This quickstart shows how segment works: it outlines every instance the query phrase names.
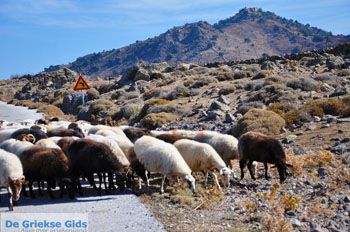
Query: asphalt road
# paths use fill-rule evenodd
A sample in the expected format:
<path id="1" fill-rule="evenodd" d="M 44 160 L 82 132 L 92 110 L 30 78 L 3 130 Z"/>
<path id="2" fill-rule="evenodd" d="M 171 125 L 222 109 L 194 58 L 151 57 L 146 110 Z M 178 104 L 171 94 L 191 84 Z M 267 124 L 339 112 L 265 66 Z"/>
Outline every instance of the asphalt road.
<path id="1" fill-rule="evenodd" d="M 78 198 L 74 200 L 69 199 L 66 194 L 61 200 L 60 198 L 52 200 L 46 194 L 41 198 L 37 193 L 37 198 L 33 199 L 21 197 L 17 205 L 14 209 L 13 213 L 88 213 L 89 231 L 94 232 L 139 231 L 165 231 L 162 226 L 154 217 L 153 213 L 146 209 L 136 196 L 129 192 L 120 193 L 116 190 L 114 194 L 108 195 L 96 196 L 95 192 L 89 188 L 88 189 L 84 188 L 84 196 Z M 0 212 L 0 216 L 3 214 L 12 214 L 8 210 L 8 202 L 7 191 L 3 188 L 1 192 Z M 58 197 L 58 190 L 53 193 Z"/>
<path id="2" fill-rule="evenodd" d="M 34 121 L 38 119 L 42 118 L 42 114 L 37 112 L 33 109 L 31 110 L 26 107 L 10 105 L 5 102 L 0 101 L 0 120 L 5 120 L 11 122 L 21 122 L 25 120 L 30 120 Z"/>

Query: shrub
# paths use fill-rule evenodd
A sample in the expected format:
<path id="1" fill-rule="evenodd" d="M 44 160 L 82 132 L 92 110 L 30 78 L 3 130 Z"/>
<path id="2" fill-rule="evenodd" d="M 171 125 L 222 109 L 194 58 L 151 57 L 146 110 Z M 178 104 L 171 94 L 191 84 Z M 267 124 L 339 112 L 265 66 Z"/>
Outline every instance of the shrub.
<path id="1" fill-rule="evenodd" d="M 53 105 L 47 105 L 39 104 L 37 109 L 38 111 L 43 113 L 48 116 L 56 117 L 60 118 L 64 118 L 65 116 L 61 109 Z"/>
<path id="2" fill-rule="evenodd" d="M 266 78 L 268 75 L 269 74 L 268 71 L 261 71 L 257 73 L 252 79 L 253 80 Z"/>
<path id="3" fill-rule="evenodd" d="M 215 76 L 218 81 L 223 81 L 234 80 L 235 78 L 235 74 L 231 72 L 225 72 L 220 74 L 219 74 Z"/>
<path id="4" fill-rule="evenodd" d="M 213 78 L 214 77 L 210 77 L 206 76 L 208 77 L 201 77 L 190 87 L 193 88 L 199 88 L 209 84 L 212 83 L 218 82 L 217 79 Z"/>
<path id="5" fill-rule="evenodd" d="M 91 103 L 88 110 L 89 119 L 93 121 L 96 121 L 102 118 L 109 117 L 113 115 L 115 105 L 110 101 L 102 99 L 98 100 L 96 100 Z"/>
<path id="6" fill-rule="evenodd" d="M 152 113 L 145 116 L 140 122 L 142 126 L 148 129 L 155 129 L 160 127 L 165 124 L 169 123 L 176 120 L 177 117 L 175 115 L 168 113 L 163 112 L 159 113 Z"/>
<path id="7" fill-rule="evenodd" d="M 227 95 L 233 93 L 235 90 L 235 86 L 233 85 L 225 85 L 227 86 L 223 86 L 219 91 L 219 94 L 222 95 Z"/>
<path id="8" fill-rule="evenodd" d="M 128 104 L 128 102 L 125 106 L 121 107 L 122 118 L 123 117 L 127 119 L 131 119 L 130 118 L 134 117 L 139 114 L 143 106 L 141 103 L 136 103 Z"/>
<path id="9" fill-rule="evenodd" d="M 234 79 L 239 79 L 246 78 L 248 76 L 247 72 L 243 71 L 238 71 L 234 73 Z"/>
<path id="10" fill-rule="evenodd" d="M 251 109 L 239 120 L 235 126 L 230 129 L 229 133 L 237 137 L 249 131 L 254 131 L 263 133 L 269 135 L 275 135 L 280 134 L 282 129 L 286 124 L 284 119 L 273 111 L 266 110 L 260 109 Z"/>
<path id="11" fill-rule="evenodd" d="M 180 84 L 176 86 L 171 92 L 167 94 L 166 99 L 171 100 L 173 100 L 182 97 L 189 97 L 191 94 L 190 90 L 182 84 Z"/>
<path id="12" fill-rule="evenodd" d="M 289 80 L 286 84 L 286 86 L 291 88 L 294 89 L 300 89 L 303 91 L 318 91 L 319 89 L 319 87 L 318 82 L 317 82 L 312 79 L 301 78 L 297 78 L 295 79 Z"/>
<path id="13" fill-rule="evenodd" d="M 237 112 L 243 114 L 243 115 L 249 111 L 250 109 L 257 108 L 262 109 L 266 108 L 265 104 L 261 103 L 263 102 L 256 101 L 251 102 L 245 103 L 239 106 L 237 110 Z"/>
<path id="14" fill-rule="evenodd" d="M 91 90 L 88 90 L 86 94 L 87 94 L 87 99 L 89 100 L 93 100 L 98 98 L 100 94 L 99 93 L 97 89 L 93 88 L 89 89 Z"/>
<path id="15" fill-rule="evenodd" d="M 164 99 L 160 98 L 158 99 L 152 99 L 146 102 L 143 106 L 139 114 L 135 117 L 134 122 L 138 122 L 139 121 L 147 115 L 147 110 L 153 106 L 158 105 L 165 105 L 171 103 L 171 101 Z"/>

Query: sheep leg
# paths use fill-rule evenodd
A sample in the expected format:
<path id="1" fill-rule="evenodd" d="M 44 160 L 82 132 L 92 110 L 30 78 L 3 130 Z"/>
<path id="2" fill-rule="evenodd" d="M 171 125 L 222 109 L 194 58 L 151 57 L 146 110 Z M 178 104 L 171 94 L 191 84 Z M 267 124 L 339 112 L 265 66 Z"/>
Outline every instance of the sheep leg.
<path id="1" fill-rule="evenodd" d="M 217 186 L 220 192 L 221 191 L 222 193 L 222 189 L 218 181 L 217 176 L 216 174 L 210 171 L 210 176 L 211 174 L 214 178 L 214 181 Z"/>
<path id="2" fill-rule="evenodd" d="M 102 174 L 103 178 L 103 182 L 105 189 L 105 193 L 108 194 L 110 193 L 109 188 L 107 185 L 106 178 L 106 174 L 104 171 Z"/>
<path id="3" fill-rule="evenodd" d="M 42 196 L 43 196 L 43 191 L 42 193 L 41 185 L 44 189 L 44 183 L 42 183 L 38 180 L 37 179 L 38 191 L 39 195 Z"/>
<path id="4" fill-rule="evenodd" d="M 149 171 L 145 170 L 145 174 L 147 181 L 147 187 L 151 186 L 150 185 L 149 180 L 148 172 Z"/>
<path id="5" fill-rule="evenodd" d="M 268 165 L 265 161 L 264 163 L 265 171 L 265 179 L 268 180 L 271 178 L 268 176 Z"/>
<path id="6" fill-rule="evenodd" d="M 248 164 L 248 169 L 250 173 L 252 179 L 255 180 L 256 180 L 252 167 L 252 165 L 253 161 L 249 161 Z"/>
<path id="7" fill-rule="evenodd" d="M 204 186 L 207 187 L 208 179 L 209 172 L 205 172 L 205 182 Z"/>
<path id="8" fill-rule="evenodd" d="M 164 192 L 164 185 L 166 177 L 166 175 L 163 175 L 161 185 L 161 194 L 165 193 Z"/>
<path id="9" fill-rule="evenodd" d="M 99 181 L 99 188 L 97 189 L 97 193 L 100 197 L 102 194 L 102 177 L 101 173 L 97 173 Z"/>
<path id="10" fill-rule="evenodd" d="M 141 190 L 142 186 L 142 182 L 141 177 L 138 177 L 139 186 L 139 190 Z"/>
<path id="11" fill-rule="evenodd" d="M 33 190 L 33 185 L 32 181 L 29 181 L 28 187 L 29 185 L 29 190 L 31 198 L 36 198 Z"/>
<path id="12" fill-rule="evenodd" d="M 26 189 L 26 186 L 28 185 L 24 184 L 23 183 L 22 189 L 22 193 L 24 197 L 28 197 Z"/>
<path id="13" fill-rule="evenodd" d="M 9 198 L 9 211 L 13 211 L 13 195 L 12 191 L 10 187 L 7 187 Z"/>
<path id="14" fill-rule="evenodd" d="M 65 186 L 62 181 L 61 179 L 58 184 L 60 189 L 60 193 L 59 197 L 62 198 L 63 198 L 63 196 L 65 192 Z"/>
<path id="15" fill-rule="evenodd" d="M 79 177 L 77 178 L 75 178 L 77 189 L 78 187 L 78 192 L 81 197 L 83 194 L 81 183 Z"/>
<path id="16" fill-rule="evenodd" d="M 112 172 L 108 172 L 108 178 L 109 186 L 109 190 L 110 190 L 112 191 L 116 189 L 115 185 L 114 184 L 113 177 L 114 179 L 114 173 Z"/>
<path id="17" fill-rule="evenodd" d="M 51 199 L 55 199 L 56 197 L 53 195 L 52 190 L 52 180 L 47 179 L 46 181 L 47 183 L 47 191 Z"/>
<path id="18" fill-rule="evenodd" d="M 240 160 L 239 163 L 241 171 L 241 181 L 244 177 L 244 169 L 246 166 L 246 160 Z"/>

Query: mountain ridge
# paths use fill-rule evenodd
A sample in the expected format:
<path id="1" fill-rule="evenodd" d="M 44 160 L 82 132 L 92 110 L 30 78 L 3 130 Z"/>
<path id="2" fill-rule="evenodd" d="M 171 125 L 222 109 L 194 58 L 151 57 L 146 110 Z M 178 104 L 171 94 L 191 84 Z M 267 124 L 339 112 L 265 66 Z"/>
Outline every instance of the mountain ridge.
<path id="1" fill-rule="evenodd" d="M 350 41 L 350 36 L 336 35 L 306 24 L 302 24 L 295 20 L 283 18 L 271 12 L 263 10 L 259 8 L 243 8 L 238 13 L 231 17 L 220 21 L 212 25 L 205 21 L 200 21 L 179 26 L 174 27 L 159 35 L 145 40 L 136 42 L 118 49 L 89 54 L 85 56 L 77 58 L 74 62 L 64 65 L 51 66 L 44 71 L 53 71 L 63 67 L 67 67 L 75 71 L 86 75 L 108 77 L 122 74 L 128 68 L 141 61 L 146 63 L 163 62 L 168 62 L 169 64 L 190 63 L 205 63 L 256 58 L 266 55 L 279 55 L 287 53 L 295 53 L 308 50 L 326 48 L 341 43 Z"/>

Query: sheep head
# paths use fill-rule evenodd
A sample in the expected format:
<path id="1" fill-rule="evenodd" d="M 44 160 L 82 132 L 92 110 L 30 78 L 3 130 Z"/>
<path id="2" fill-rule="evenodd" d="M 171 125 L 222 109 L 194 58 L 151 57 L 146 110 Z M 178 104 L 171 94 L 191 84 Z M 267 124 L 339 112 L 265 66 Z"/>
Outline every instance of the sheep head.
<path id="1" fill-rule="evenodd" d="M 195 180 L 193 176 L 191 175 L 186 175 L 184 178 L 187 182 L 188 183 L 190 188 L 193 193 L 195 193 Z"/>
<path id="2" fill-rule="evenodd" d="M 221 169 L 220 170 L 220 175 L 223 176 L 225 186 L 229 187 L 230 185 L 231 174 L 233 174 L 233 171 L 230 169 L 226 167 L 225 167 Z"/>
<path id="3" fill-rule="evenodd" d="M 13 200 L 17 202 L 20 197 L 20 193 L 22 189 L 22 185 L 26 183 L 25 178 L 23 175 L 22 177 L 15 179 L 11 179 L 13 178 L 8 177 L 8 180 L 9 186 L 12 192 L 13 196 Z"/>

